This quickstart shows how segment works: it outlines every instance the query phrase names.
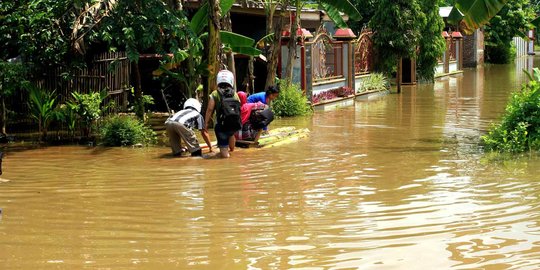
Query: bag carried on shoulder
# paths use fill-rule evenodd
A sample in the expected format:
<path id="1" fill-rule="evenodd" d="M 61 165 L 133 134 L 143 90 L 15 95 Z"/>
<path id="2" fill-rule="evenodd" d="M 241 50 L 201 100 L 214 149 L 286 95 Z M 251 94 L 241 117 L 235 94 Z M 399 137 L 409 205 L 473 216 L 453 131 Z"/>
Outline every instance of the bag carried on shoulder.
<path id="1" fill-rule="evenodd" d="M 234 96 L 235 92 L 233 88 L 227 88 L 218 90 L 221 98 L 221 103 L 219 117 L 217 120 L 218 122 L 225 131 L 236 131 L 241 129 L 240 103 L 239 100 L 235 99 Z"/>
<path id="2" fill-rule="evenodd" d="M 252 110 L 250 116 L 249 120 L 251 124 L 252 128 L 256 130 L 261 129 L 267 126 L 273 121 L 274 117 L 273 111 L 268 107 L 266 105 L 264 108 L 256 109 Z"/>

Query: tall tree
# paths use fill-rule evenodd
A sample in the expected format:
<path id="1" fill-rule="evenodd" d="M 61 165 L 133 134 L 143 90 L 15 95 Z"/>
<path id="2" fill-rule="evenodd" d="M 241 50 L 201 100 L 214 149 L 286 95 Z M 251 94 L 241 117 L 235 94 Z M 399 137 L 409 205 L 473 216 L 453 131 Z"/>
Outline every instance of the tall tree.
<path id="1" fill-rule="evenodd" d="M 535 17 L 535 12 L 532 6 L 530 6 L 529 0 L 516 0 L 512 1 L 508 1 L 498 14 L 492 18 L 485 28 L 486 38 L 486 61 L 493 63 L 508 63 L 515 58 L 515 53 L 512 49 L 512 41 L 514 36 L 524 36 L 530 27 L 530 21 Z"/>
<path id="2" fill-rule="evenodd" d="M 369 24 L 374 31 L 373 41 L 377 51 L 377 64 L 376 69 L 387 74 L 395 70 L 400 58 L 414 58 L 421 33 L 420 29 L 425 25 L 425 16 L 418 4 L 417 0 L 380 0 L 374 15 Z"/>
<path id="3" fill-rule="evenodd" d="M 349 27 L 350 25 L 351 29 L 358 33 L 360 33 L 363 29 L 368 27 L 370 19 L 372 18 L 375 12 L 375 8 L 378 0 L 351 0 L 352 4 L 356 7 L 360 13 L 362 19 L 350 22 L 349 23 Z"/>
<path id="4" fill-rule="evenodd" d="M 13 57 L 20 56 L 25 63 L 26 67 L 31 67 L 38 70 L 45 69 L 61 64 L 65 66 L 70 64 L 74 57 L 70 57 L 69 34 L 69 27 L 75 16 L 76 10 L 75 6 L 78 1 L 61 0 L 57 1 L 53 0 L 23 0 L 19 1 L 0 1 L 0 59 L 6 60 Z"/>
<path id="5" fill-rule="evenodd" d="M 278 59 L 281 46 L 282 31 L 284 23 L 284 19 L 285 7 L 288 6 L 288 0 L 262 0 L 261 2 L 264 6 L 266 14 L 266 34 L 269 35 L 268 40 L 264 40 L 264 42 L 269 44 L 269 48 L 267 56 L 267 76 L 265 85 L 265 89 L 275 84 L 276 72 L 278 67 L 279 59 Z"/>
<path id="6" fill-rule="evenodd" d="M 207 91 L 217 89 L 216 78 L 218 72 L 221 67 L 221 59 L 220 54 L 221 42 L 219 32 L 221 29 L 221 25 L 220 21 L 221 15 L 220 0 L 208 0 L 209 11 L 208 16 L 208 40 L 207 44 L 208 56 L 208 70 L 209 68 L 208 85 L 203 96 L 207 97 L 210 92 Z"/>
<path id="7" fill-rule="evenodd" d="M 188 24 L 189 22 L 183 12 L 173 9 L 161 0 L 137 0 L 135 1 L 119 1 L 113 6 L 109 6 L 103 9 L 102 13 L 108 12 L 108 16 L 101 18 L 95 15 L 100 13 L 92 12 L 86 20 L 92 20 L 99 23 L 97 28 L 98 38 L 107 42 L 113 50 L 117 48 L 127 51 L 127 55 L 133 66 L 135 97 L 135 112 L 140 119 L 144 118 L 143 92 L 139 67 L 139 56 L 141 52 L 152 51 L 164 55 L 172 54 L 172 58 L 179 62 L 187 58 L 188 50 L 179 46 L 186 44 L 184 39 L 191 36 Z M 96 28 L 90 23 L 80 25 L 90 29 Z M 91 35 L 87 38 L 97 37 L 92 35 L 95 31 L 86 31 Z"/>
<path id="8" fill-rule="evenodd" d="M 286 69 L 285 73 L 286 79 L 290 84 L 292 81 L 294 69 L 293 68 L 296 57 L 297 43 L 297 31 L 300 26 L 299 24 L 301 15 L 302 5 L 302 0 L 293 0 L 295 11 L 291 12 L 290 31 L 288 45 L 288 55 Z"/>
<path id="9" fill-rule="evenodd" d="M 438 63 L 438 59 L 442 56 L 446 48 L 446 43 L 441 34 L 444 27 L 444 22 L 442 18 L 439 14 L 439 9 L 438 0 L 419 0 L 422 11 L 426 17 L 426 23 L 422 29 L 419 41 L 419 50 L 417 62 L 418 69 L 417 70 L 418 76 L 421 80 L 430 81 L 434 81 L 435 69 Z"/>

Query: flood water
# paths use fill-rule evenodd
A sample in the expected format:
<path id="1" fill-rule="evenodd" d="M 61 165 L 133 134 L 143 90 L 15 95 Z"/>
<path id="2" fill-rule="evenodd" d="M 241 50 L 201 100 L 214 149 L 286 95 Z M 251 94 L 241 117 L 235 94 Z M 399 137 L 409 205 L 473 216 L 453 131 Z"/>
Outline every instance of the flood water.
<path id="1" fill-rule="evenodd" d="M 538 269 L 540 263 L 540 159 L 536 156 L 528 156 L 502 161 L 487 159 L 478 145 L 479 138 L 503 111 L 511 91 L 519 88 L 526 78 L 519 64 L 466 70 L 463 74 L 437 80 L 435 84 L 404 88 L 402 93 L 356 102 L 355 106 L 317 113 L 310 117 L 278 120 L 271 125 L 305 127 L 311 130 L 311 136 L 295 143 L 264 149 L 238 149 L 230 160 L 174 159 L 169 157 L 170 148 L 98 148 L 73 146 L 7 150 L 0 182 L 0 269 L 385 269 Z"/>

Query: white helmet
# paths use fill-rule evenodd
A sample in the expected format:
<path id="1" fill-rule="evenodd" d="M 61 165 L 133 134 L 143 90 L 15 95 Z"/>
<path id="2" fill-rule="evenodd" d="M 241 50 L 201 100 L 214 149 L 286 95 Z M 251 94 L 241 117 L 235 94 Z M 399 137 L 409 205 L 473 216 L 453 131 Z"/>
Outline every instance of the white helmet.
<path id="1" fill-rule="evenodd" d="M 184 109 L 191 108 L 195 109 L 198 112 L 202 111 L 201 110 L 201 106 L 200 102 L 196 99 L 192 98 L 190 98 L 186 100 L 183 107 Z"/>
<path id="2" fill-rule="evenodd" d="M 234 76 L 232 72 L 227 70 L 222 70 L 218 72 L 217 77 L 217 84 L 226 83 L 230 85 L 232 88 L 234 85 Z"/>

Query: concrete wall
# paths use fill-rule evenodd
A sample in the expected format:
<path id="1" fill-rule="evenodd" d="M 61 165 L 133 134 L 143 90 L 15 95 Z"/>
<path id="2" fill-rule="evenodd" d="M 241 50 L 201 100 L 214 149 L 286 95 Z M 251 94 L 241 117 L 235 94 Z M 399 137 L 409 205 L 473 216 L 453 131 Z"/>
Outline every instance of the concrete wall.
<path id="1" fill-rule="evenodd" d="M 293 75 L 292 82 L 296 84 L 301 84 L 301 47 L 297 46 L 296 58 L 293 64 Z M 289 51 L 287 46 L 285 45 L 286 46 L 281 46 L 281 78 L 285 78 L 286 76 L 285 77 L 286 68 L 288 60 L 288 53 Z"/>
<path id="2" fill-rule="evenodd" d="M 354 83 L 355 89 L 354 88 L 355 92 L 356 93 L 360 92 L 364 79 L 365 80 L 370 76 L 372 75 L 370 74 L 367 74 L 363 75 L 359 75 L 355 76 L 355 85 Z"/>
<path id="3" fill-rule="evenodd" d="M 314 83 L 312 87 L 312 95 L 314 95 L 325 92 L 326 91 L 334 89 L 341 87 L 347 86 L 347 82 L 344 78 L 343 79 L 339 79 L 317 83 Z"/>

